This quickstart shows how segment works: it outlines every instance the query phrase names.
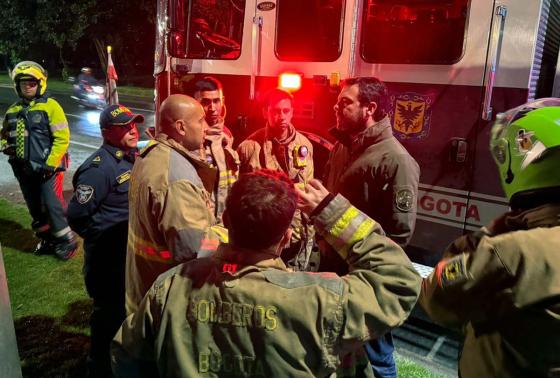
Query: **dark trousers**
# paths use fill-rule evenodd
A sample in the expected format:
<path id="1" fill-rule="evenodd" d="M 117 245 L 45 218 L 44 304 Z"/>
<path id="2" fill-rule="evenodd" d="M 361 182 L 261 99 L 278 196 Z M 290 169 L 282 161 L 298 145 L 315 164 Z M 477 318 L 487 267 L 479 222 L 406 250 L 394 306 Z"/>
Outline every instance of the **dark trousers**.
<path id="1" fill-rule="evenodd" d="M 90 377 L 111 377 L 110 356 L 110 349 L 111 341 L 126 317 L 125 302 L 125 266 L 128 222 L 122 222 L 108 229 L 93 242 L 87 239 L 84 242 L 85 257 L 84 262 L 84 273 L 86 288 L 89 295 L 93 300 L 93 308 L 90 319 L 91 335 L 91 346 L 88 365 L 88 372 Z"/>
<path id="2" fill-rule="evenodd" d="M 372 366 L 374 375 L 377 378 L 397 378 L 397 371 L 395 362 L 393 356 L 394 349 L 393 340 L 391 332 L 387 332 L 386 334 L 365 344 L 365 347 L 368 358 Z"/>
<path id="3" fill-rule="evenodd" d="M 112 377 L 110 359 L 110 346 L 112 340 L 126 317 L 126 313 L 123 298 L 113 298 L 113 301 L 107 298 L 93 298 L 93 308 L 90 319 L 91 335 L 91 345 L 88 366 L 89 377 Z"/>
<path id="4" fill-rule="evenodd" d="M 42 176 L 26 167 L 26 163 L 14 161 L 10 161 L 15 176 L 18 181 L 30 214 L 33 220 L 32 225 L 34 231 L 46 234 L 47 229 L 53 237 L 60 237 L 70 231 L 65 215 L 66 207 L 62 194 L 64 172 L 58 172 L 48 179 L 45 180 Z"/>

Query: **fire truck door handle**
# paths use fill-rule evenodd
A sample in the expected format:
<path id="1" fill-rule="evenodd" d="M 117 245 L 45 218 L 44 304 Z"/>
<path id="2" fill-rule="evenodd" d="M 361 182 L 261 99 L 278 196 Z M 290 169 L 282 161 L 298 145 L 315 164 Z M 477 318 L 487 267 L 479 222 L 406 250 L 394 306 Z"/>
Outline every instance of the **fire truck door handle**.
<path id="1" fill-rule="evenodd" d="M 450 139 L 450 161 L 458 163 L 464 163 L 467 159 L 468 146 L 468 142 L 463 138 L 457 138 L 459 137 Z"/>
<path id="2" fill-rule="evenodd" d="M 250 89 L 250 100 L 255 100 L 255 92 L 256 78 L 260 72 L 260 58 L 261 41 L 263 21 L 263 16 L 253 16 L 252 35 L 252 51 L 251 66 Z"/>
<path id="3" fill-rule="evenodd" d="M 505 21 L 507 14 L 507 7 L 499 4 L 495 9 L 491 27 L 488 51 L 484 79 L 485 92 L 482 107 L 482 119 L 489 121 L 492 119 L 492 110 L 491 103 L 494 86 L 496 72 L 498 68 L 504 29 Z"/>

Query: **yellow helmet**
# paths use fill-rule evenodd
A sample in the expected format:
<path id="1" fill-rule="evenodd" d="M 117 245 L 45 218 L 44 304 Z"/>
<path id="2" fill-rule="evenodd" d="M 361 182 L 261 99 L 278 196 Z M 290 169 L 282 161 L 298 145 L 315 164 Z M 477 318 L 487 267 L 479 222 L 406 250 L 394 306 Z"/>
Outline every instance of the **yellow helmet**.
<path id="1" fill-rule="evenodd" d="M 39 64 L 35 62 L 31 61 L 22 61 L 16 65 L 12 71 L 12 80 L 14 81 L 15 87 L 17 94 L 21 97 L 19 85 L 20 80 L 32 78 L 38 80 L 39 84 L 37 92 L 37 97 L 41 96 L 45 93 L 47 86 L 47 73 L 45 69 Z"/>

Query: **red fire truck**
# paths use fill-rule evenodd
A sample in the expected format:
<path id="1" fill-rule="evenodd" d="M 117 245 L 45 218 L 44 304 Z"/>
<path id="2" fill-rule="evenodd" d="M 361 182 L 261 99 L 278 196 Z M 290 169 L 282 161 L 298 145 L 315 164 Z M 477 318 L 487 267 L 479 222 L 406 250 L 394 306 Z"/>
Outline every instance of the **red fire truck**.
<path id="1" fill-rule="evenodd" d="M 421 165 L 421 179 L 416 230 L 408 252 L 417 261 L 432 266 L 448 243 L 463 233 L 479 228 L 507 208 L 488 149 L 490 124 L 497 113 L 534 98 L 554 96 L 557 90 L 555 81 L 560 39 L 560 6 L 557 0 L 249 0 L 159 0 L 155 60 L 156 102 L 157 107 L 170 93 L 184 93 L 189 81 L 199 76 L 212 75 L 224 83 L 227 108 L 226 123 L 233 131 L 238 141 L 263 124 L 257 100 L 265 91 L 280 84 L 294 90 L 295 102 L 294 124 L 299 129 L 329 140 L 327 130 L 335 124 L 333 108 L 339 89 L 339 81 L 349 76 L 376 76 L 386 82 L 391 100 L 385 105 L 390 115 L 395 135 Z M 316 161 L 318 176 L 328 153 L 317 148 Z"/>

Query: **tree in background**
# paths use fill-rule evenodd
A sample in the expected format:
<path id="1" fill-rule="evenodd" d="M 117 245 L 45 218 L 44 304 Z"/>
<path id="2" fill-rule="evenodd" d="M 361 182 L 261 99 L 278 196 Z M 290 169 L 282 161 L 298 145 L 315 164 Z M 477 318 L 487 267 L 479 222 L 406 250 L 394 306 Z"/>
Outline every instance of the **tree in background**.
<path id="1" fill-rule="evenodd" d="M 91 21 L 87 32 L 88 38 L 87 42 L 96 52 L 102 73 L 106 71 L 106 46 L 110 44 L 113 48 L 113 59 L 118 70 L 121 82 L 138 83 L 140 77 L 146 78 L 151 85 L 152 79 L 155 33 L 156 11 L 156 0 L 127 0 L 115 2 L 114 0 L 97 0 L 96 8 L 98 12 L 95 19 Z"/>
<path id="2" fill-rule="evenodd" d="M 3 0 L 2 13 L 0 20 L 0 56 L 4 56 L 4 66 L 11 67 L 21 59 L 31 59 L 39 61 L 49 68 L 51 74 L 61 73 L 64 78 L 72 71 L 77 72 L 81 66 L 97 67 L 96 72 L 106 72 L 106 45 L 112 45 L 114 49 L 113 57 L 123 82 L 138 83 L 141 77 L 147 85 L 152 80 L 155 28 L 156 0 Z"/>
<path id="3" fill-rule="evenodd" d="M 62 66 L 62 76 L 65 80 L 69 74 L 68 61 L 65 55 L 76 49 L 77 43 L 83 36 L 96 9 L 96 0 L 37 0 L 36 29 L 43 40 L 50 43 L 55 46 L 58 50 L 60 62 Z"/>
<path id="4" fill-rule="evenodd" d="M 33 30 L 35 15 L 35 0 L 3 0 L 2 15 L 0 18 L 0 55 L 4 55 L 4 63 L 11 69 L 18 61 L 23 60 L 28 47 L 33 41 L 35 37 Z"/>

